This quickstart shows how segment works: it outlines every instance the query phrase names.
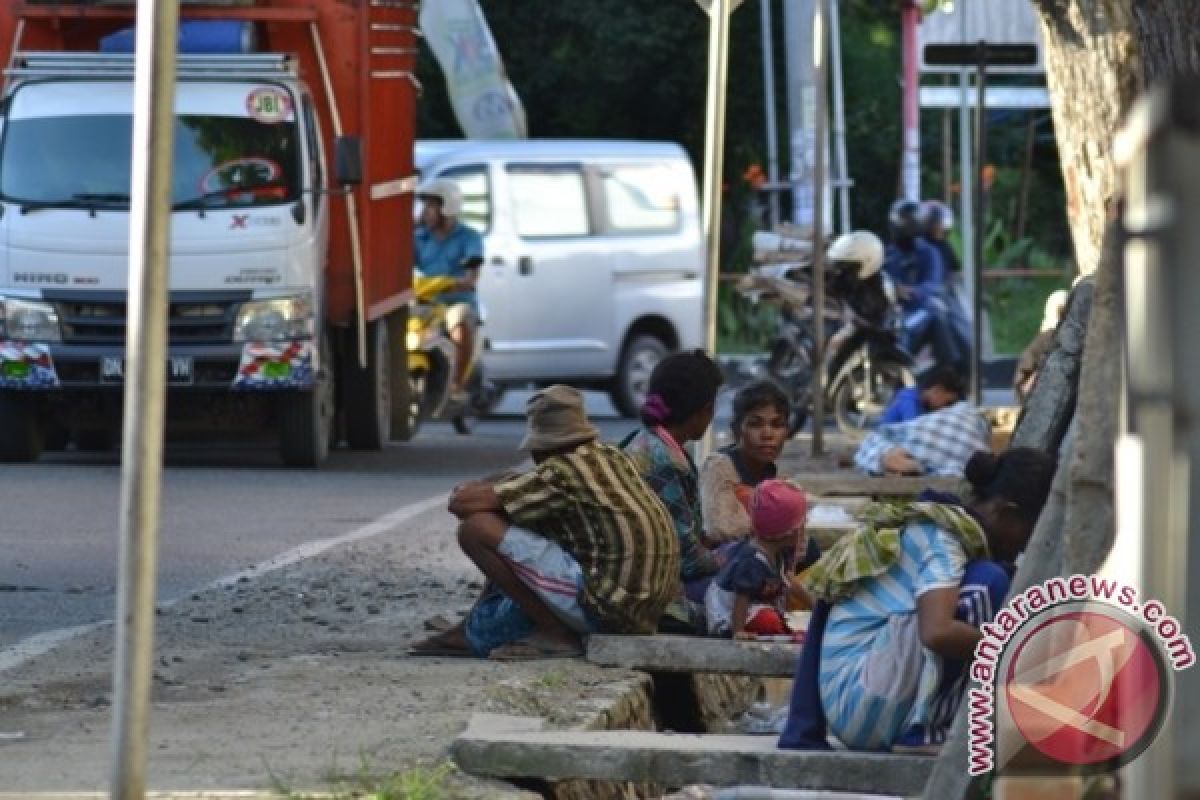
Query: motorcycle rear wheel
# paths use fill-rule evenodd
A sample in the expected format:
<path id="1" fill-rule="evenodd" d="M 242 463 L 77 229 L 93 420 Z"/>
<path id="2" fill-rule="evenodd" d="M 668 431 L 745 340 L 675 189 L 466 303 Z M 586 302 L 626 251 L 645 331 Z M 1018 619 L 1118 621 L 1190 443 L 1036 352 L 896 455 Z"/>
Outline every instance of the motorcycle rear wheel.
<path id="1" fill-rule="evenodd" d="M 843 373 L 831 394 L 834 417 L 839 431 L 852 437 L 861 438 L 875 426 L 899 389 L 913 385 L 915 381 L 909 367 L 893 362 L 885 362 L 877 366 L 873 371 L 874 380 L 868 386 L 866 368 L 860 364 Z"/>

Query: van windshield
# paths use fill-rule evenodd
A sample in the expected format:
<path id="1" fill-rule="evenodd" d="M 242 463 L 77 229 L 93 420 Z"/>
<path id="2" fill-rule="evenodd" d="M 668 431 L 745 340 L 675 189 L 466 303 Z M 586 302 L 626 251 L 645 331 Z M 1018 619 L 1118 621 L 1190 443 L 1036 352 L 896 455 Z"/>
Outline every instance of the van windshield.
<path id="1" fill-rule="evenodd" d="M 10 118 L 5 125 L 0 162 L 0 194 L 7 201 L 35 207 L 129 207 L 131 178 L 132 118 L 127 114 L 66 116 Z M 244 117 L 189 115 L 176 117 L 172 201 L 178 207 L 253 207 L 294 201 L 300 195 L 301 155 L 295 122 L 267 123 Z"/>

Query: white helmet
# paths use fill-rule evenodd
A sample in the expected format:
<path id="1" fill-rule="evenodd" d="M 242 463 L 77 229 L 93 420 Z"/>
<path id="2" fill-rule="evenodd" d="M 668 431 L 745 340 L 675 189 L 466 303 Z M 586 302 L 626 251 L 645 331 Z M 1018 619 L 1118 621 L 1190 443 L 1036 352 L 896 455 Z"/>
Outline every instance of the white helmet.
<path id="1" fill-rule="evenodd" d="M 427 197 L 437 198 L 441 203 L 441 212 L 444 216 L 457 217 L 462 212 L 463 200 L 461 189 L 455 182 L 447 179 L 436 179 L 418 187 L 416 194 L 418 198 Z"/>
<path id="2" fill-rule="evenodd" d="M 879 237 L 870 231 L 860 230 L 839 236 L 828 249 L 827 258 L 832 262 L 849 262 L 858 264 L 857 275 L 859 280 L 865 280 L 880 271 L 884 258 L 884 247 Z"/>

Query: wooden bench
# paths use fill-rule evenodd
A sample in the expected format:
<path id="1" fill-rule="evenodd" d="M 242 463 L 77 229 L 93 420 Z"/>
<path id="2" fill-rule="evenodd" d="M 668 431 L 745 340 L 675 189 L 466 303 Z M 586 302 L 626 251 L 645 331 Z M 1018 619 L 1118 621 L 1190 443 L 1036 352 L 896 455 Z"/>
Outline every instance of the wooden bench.
<path id="1" fill-rule="evenodd" d="M 586 660 L 599 665 L 652 672 L 695 673 L 718 673 L 764 677 L 792 678 L 801 648 L 799 644 L 788 642 L 761 642 L 674 635 L 656 635 L 632 636 L 594 634 L 587 637 Z"/>
<path id="2" fill-rule="evenodd" d="M 457 766 L 470 773 L 501 778 L 585 779 L 679 786 L 699 783 L 720 786 L 748 785 L 906 796 L 920 795 L 935 763 L 928 757 L 834 751 L 797 751 L 777 749 L 775 736 L 669 734 L 643 731 L 579 731 L 547 730 L 542 719 L 476 714 L 450 749 Z"/>

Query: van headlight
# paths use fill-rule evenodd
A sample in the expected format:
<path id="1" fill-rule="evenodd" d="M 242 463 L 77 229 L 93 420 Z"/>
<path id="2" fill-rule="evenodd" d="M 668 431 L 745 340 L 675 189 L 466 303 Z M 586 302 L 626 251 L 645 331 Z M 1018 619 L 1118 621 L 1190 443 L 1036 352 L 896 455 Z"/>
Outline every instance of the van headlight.
<path id="1" fill-rule="evenodd" d="M 234 330 L 234 341 L 272 341 L 309 338 L 315 335 L 315 306 L 311 293 L 291 296 L 246 302 L 240 306 Z"/>
<path id="2" fill-rule="evenodd" d="M 19 298 L 0 298 L 0 339 L 6 339 L 22 341 L 61 342 L 61 333 L 57 309 L 53 304 Z"/>

